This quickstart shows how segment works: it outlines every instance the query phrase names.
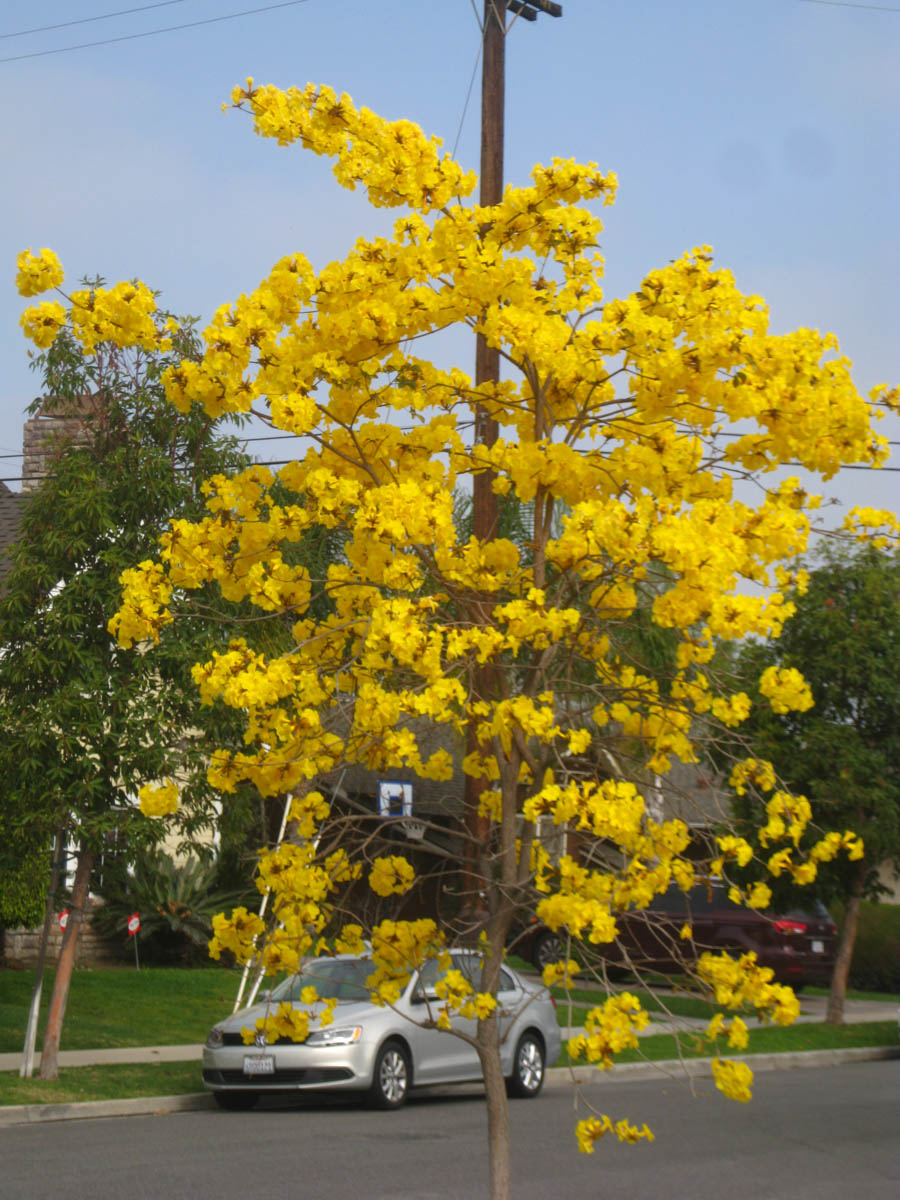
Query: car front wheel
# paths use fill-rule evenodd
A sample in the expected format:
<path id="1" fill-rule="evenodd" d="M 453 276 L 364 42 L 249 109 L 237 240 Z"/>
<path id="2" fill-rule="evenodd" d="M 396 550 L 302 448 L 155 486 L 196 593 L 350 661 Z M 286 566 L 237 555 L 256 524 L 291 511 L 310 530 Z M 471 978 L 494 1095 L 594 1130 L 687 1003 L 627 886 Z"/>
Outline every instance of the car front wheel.
<path id="1" fill-rule="evenodd" d="M 507 1083 L 508 1094 L 513 1097 L 530 1098 L 537 1096 L 543 1085 L 545 1074 L 545 1053 L 543 1044 L 536 1034 L 528 1032 L 523 1035 L 516 1048 L 512 1074 Z"/>
<path id="2" fill-rule="evenodd" d="M 380 1050 L 376 1060 L 372 1083 L 368 1093 L 368 1102 L 373 1107 L 381 1109 L 395 1109 L 403 1105 L 407 1098 L 410 1084 L 410 1065 L 408 1055 L 405 1049 L 399 1042 L 389 1041 Z"/>

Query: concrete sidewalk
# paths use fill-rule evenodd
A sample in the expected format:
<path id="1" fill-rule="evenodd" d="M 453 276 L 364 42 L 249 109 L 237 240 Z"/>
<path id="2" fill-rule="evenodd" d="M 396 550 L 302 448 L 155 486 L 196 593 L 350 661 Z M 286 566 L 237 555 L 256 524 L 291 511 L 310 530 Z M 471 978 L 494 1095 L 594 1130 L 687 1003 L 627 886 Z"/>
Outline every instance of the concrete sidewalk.
<path id="1" fill-rule="evenodd" d="M 199 1061 L 202 1055 L 202 1044 L 142 1047 L 127 1047 L 107 1049 L 60 1051 L 58 1057 L 59 1067 L 66 1068 L 85 1066 L 164 1062 Z M 22 1062 L 22 1052 L 0 1054 L 0 1070 L 19 1070 Z M 40 1068 L 40 1055 L 36 1053 L 34 1069 L 35 1076 Z"/>

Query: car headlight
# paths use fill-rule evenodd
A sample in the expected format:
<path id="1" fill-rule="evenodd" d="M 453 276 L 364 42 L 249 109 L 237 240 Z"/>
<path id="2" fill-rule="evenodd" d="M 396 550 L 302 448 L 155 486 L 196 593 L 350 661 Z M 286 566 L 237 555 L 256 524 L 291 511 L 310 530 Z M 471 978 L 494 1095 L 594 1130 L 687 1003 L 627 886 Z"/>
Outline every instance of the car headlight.
<path id="1" fill-rule="evenodd" d="M 352 1027 L 328 1028 L 313 1032 L 307 1039 L 305 1045 L 310 1046 L 323 1046 L 348 1045 L 357 1042 L 361 1037 L 363 1031 L 361 1025 Z"/>
<path id="2" fill-rule="evenodd" d="M 224 1042 L 224 1035 L 223 1030 L 219 1027 L 213 1027 L 209 1033 L 206 1040 L 206 1046 L 211 1049 L 215 1049 L 221 1047 Z"/>

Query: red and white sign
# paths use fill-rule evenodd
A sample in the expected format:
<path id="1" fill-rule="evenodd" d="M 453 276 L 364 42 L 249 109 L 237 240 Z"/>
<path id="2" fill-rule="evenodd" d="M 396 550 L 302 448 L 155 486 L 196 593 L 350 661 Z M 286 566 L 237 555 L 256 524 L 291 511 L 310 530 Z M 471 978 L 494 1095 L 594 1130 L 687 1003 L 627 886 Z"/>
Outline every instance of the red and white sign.
<path id="1" fill-rule="evenodd" d="M 69 916 L 69 910 L 67 909 L 58 914 L 58 921 L 60 929 L 64 931 L 67 927 Z"/>
<path id="2" fill-rule="evenodd" d="M 135 912 L 128 917 L 127 924 L 128 936 L 130 937 L 135 935 L 140 929 L 141 925 L 139 912 Z"/>

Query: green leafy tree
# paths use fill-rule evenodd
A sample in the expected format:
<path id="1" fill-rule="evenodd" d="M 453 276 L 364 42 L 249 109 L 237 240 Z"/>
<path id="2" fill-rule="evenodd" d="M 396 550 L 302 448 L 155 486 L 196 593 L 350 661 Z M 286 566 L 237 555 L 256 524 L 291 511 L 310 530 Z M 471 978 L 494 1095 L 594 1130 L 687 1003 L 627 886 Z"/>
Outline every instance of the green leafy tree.
<path id="1" fill-rule="evenodd" d="M 809 796 L 818 826 L 839 834 L 850 828 L 862 837 L 866 853 L 855 861 L 842 856 L 820 864 L 815 885 L 824 901 L 841 900 L 845 910 L 829 1001 L 827 1021 L 840 1024 L 861 901 L 883 892 L 878 870 L 900 860 L 900 562 L 897 555 L 868 546 L 852 551 L 831 544 L 825 548 L 821 564 L 810 572 L 808 591 L 791 595 L 797 609 L 778 641 L 766 646 L 752 645 L 744 651 L 740 665 L 750 679 L 764 661 L 801 670 L 811 689 L 815 704 L 809 710 L 780 713 L 755 705 L 749 730 L 755 752 L 773 765 L 792 790 Z M 749 791 L 740 802 L 745 817 L 758 817 L 758 805 Z"/>
<path id="2" fill-rule="evenodd" d="M 164 400 L 159 378 L 168 363 L 198 356 L 199 346 L 190 321 L 175 324 L 164 312 L 156 317 L 155 339 L 125 350 L 112 339 L 101 340 L 86 354 L 67 329 L 32 362 L 42 379 L 44 397 L 30 411 L 65 418 L 65 436 L 50 443 L 46 478 L 27 500 L 0 609 L 0 701 L 4 734 L 0 747 L 0 824 L 5 836 L 0 852 L 0 874 L 12 873 L 30 850 L 31 880 L 16 879 L 15 893 L 3 893 L 11 918 L 34 916 L 36 884 L 44 884 L 47 856 L 33 853 L 38 844 L 49 848 L 53 831 L 64 826 L 77 848 L 77 864 L 66 931 L 44 1041 L 41 1076 L 53 1079 L 72 966 L 95 862 L 113 838 L 132 849 L 159 837 L 160 824 L 142 815 L 135 799 L 142 784 L 170 777 L 178 779 L 183 801 L 176 821 L 183 839 L 194 839 L 215 817 L 206 771 L 209 746 L 230 735 L 222 710 L 199 709 L 189 667 L 223 635 L 222 626 L 186 612 L 173 622 L 155 656 L 122 652 L 106 629 L 116 608 L 123 569 L 148 556 L 172 517 L 200 511 L 203 479 L 247 464 L 235 438 L 223 436 L 215 422 L 197 411 L 180 416 Z"/>

